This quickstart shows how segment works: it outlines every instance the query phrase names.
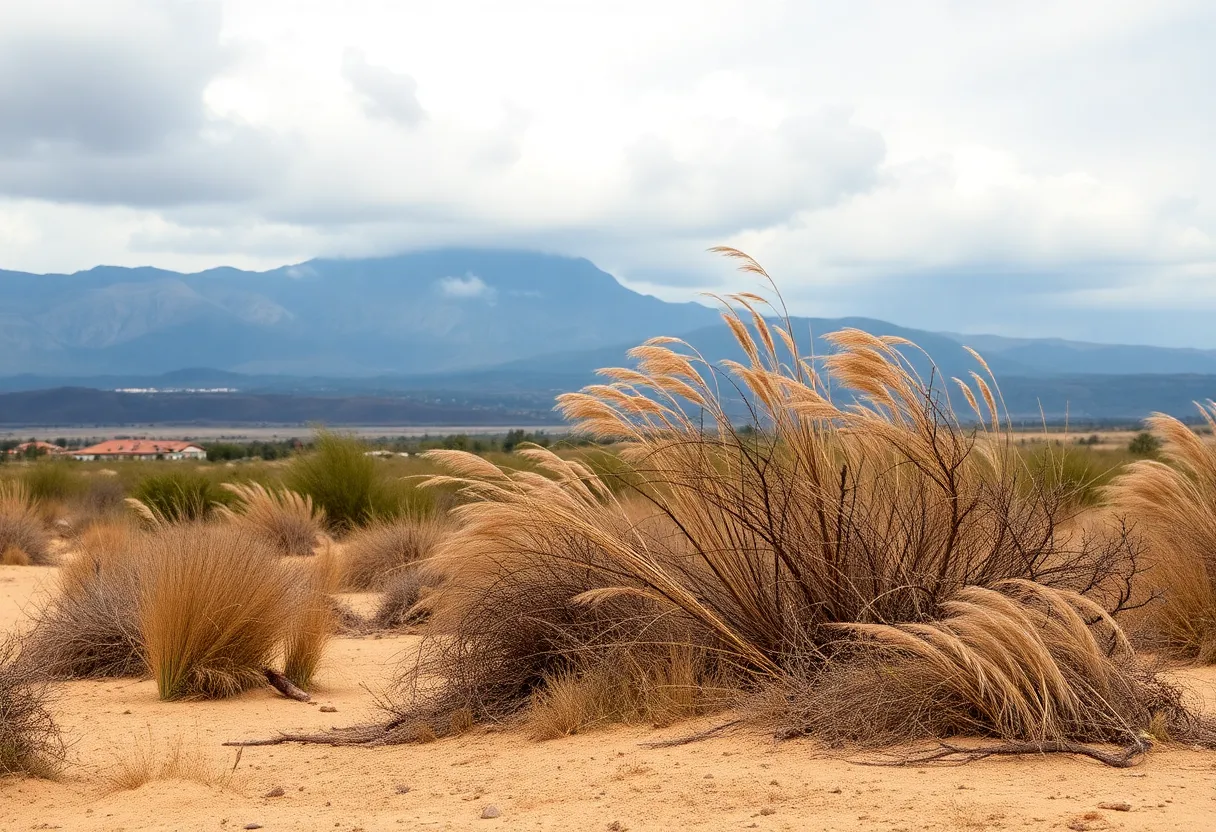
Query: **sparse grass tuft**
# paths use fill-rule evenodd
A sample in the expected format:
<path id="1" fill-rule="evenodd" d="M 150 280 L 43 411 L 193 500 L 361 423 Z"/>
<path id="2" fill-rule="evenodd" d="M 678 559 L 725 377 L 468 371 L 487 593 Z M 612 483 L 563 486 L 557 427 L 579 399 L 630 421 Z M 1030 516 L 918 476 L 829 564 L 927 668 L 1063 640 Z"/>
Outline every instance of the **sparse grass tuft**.
<path id="1" fill-rule="evenodd" d="M 32 500 L 39 501 L 70 502 L 82 495 L 87 487 L 81 475 L 73 462 L 58 460 L 38 461 L 23 472 L 21 479 L 25 485 Z"/>
<path id="2" fill-rule="evenodd" d="M 246 530 L 225 526 L 195 525 L 163 528 L 152 540 L 147 575 L 141 589 L 140 620 L 148 664 L 162 700 L 227 697 L 263 683 L 262 669 L 272 664 L 290 621 L 291 579 L 266 544 Z"/>
<path id="3" fill-rule="evenodd" d="M 22 775 L 53 778 L 65 758 L 65 747 L 58 729 L 47 707 L 49 692 L 44 676 L 32 665 L 17 659 L 17 646 L 11 638 L 0 641 L 0 776 Z"/>
<path id="4" fill-rule="evenodd" d="M 394 519 L 378 520 L 352 534 L 344 543 L 346 565 L 343 587 L 350 591 L 371 591 L 385 588 L 401 570 L 409 568 L 431 555 L 449 532 L 450 524 L 441 518 L 429 517 L 416 518 L 400 517 Z"/>
<path id="5" fill-rule="evenodd" d="M 371 628 L 379 630 L 396 630 L 420 623 L 425 620 L 426 614 L 413 609 L 422 596 L 422 587 L 417 569 L 413 568 L 405 568 L 397 571 L 389 580 L 383 590 L 382 598 L 370 622 Z"/>
<path id="6" fill-rule="evenodd" d="M 1149 581 L 1162 596 L 1145 609 L 1142 634 L 1150 647 L 1175 657 L 1207 664 L 1216 663 L 1216 446 L 1173 417 L 1159 413 L 1149 420 L 1156 446 L 1161 446 L 1164 460 L 1146 459 L 1136 462 L 1109 489 L 1113 508 L 1123 514 L 1148 544 Z M 1199 408 L 1208 425 L 1216 428 L 1216 402 Z"/>
<path id="7" fill-rule="evenodd" d="M 112 791 L 127 791 L 137 789 L 152 782 L 170 780 L 190 781 L 221 789 L 232 788 L 236 772 L 222 761 L 212 758 L 197 741 L 187 744 L 180 735 L 162 742 L 157 740 L 150 731 L 146 738 L 136 738 L 114 753 L 112 765 L 102 772 L 103 780 Z"/>
<path id="8" fill-rule="evenodd" d="M 17 553 L 23 553 L 32 565 L 51 565 L 53 561 L 49 538 L 42 518 L 28 489 L 22 481 L 0 482 L 0 553 L 15 550 L 10 556 L 16 561 L 21 559 Z"/>
<path id="9" fill-rule="evenodd" d="M 264 537 L 270 546 L 281 555 L 292 556 L 312 555 L 325 523 L 325 510 L 314 507 L 312 499 L 289 490 L 272 490 L 258 483 L 224 483 L 222 487 L 238 497 L 238 503 L 233 507 L 221 506 L 217 508 L 217 515 L 235 525 L 246 526 L 253 532 Z"/>
<path id="10" fill-rule="evenodd" d="M 9 544 L 0 554 L 0 565 L 9 566 L 28 566 L 32 564 L 32 560 L 28 554 L 22 549 L 15 545 Z"/>

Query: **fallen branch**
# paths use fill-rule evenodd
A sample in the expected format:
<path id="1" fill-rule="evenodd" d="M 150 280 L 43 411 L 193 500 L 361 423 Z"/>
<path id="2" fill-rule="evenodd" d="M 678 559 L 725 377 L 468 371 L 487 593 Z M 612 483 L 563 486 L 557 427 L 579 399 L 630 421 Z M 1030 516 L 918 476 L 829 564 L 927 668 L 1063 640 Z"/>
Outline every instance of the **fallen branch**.
<path id="1" fill-rule="evenodd" d="M 857 765 L 878 766 L 903 766 L 939 763 L 962 765 L 992 756 L 1004 756 L 1058 753 L 1087 757 L 1114 768 L 1126 768 L 1136 766 L 1153 745 L 1146 737 L 1138 740 L 1112 753 L 1089 745 L 1067 741 L 1013 742 L 987 746 L 969 747 L 942 743 L 938 749 L 922 754 L 883 760 L 854 761 Z"/>
<path id="2" fill-rule="evenodd" d="M 286 698 L 307 703 L 311 698 L 309 694 L 297 686 L 281 673 L 270 668 L 263 668 L 263 672 L 269 684 Z"/>
<path id="3" fill-rule="evenodd" d="M 676 747 L 707 739 L 744 722 L 744 719 L 735 719 L 697 733 L 673 739 L 641 743 L 642 747 L 655 749 Z"/>

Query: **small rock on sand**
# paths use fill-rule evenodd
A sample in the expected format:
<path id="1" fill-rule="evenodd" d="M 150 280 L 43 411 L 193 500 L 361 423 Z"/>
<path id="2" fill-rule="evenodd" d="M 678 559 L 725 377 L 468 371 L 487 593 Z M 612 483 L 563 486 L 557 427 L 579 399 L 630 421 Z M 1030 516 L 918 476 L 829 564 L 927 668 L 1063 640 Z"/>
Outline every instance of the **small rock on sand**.
<path id="1" fill-rule="evenodd" d="M 1098 804 L 1098 808 L 1120 812 L 1130 812 L 1132 808 L 1130 803 L 1123 801 L 1116 801 L 1114 802 L 1103 802 Z"/>
<path id="2" fill-rule="evenodd" d="M 322 705 L 319 709 L 320 712 L 327 713 L 336 713 L 337 711 L 336 707 L 329 705 Z"/>
<path id="3" fill-rule="evenodd" d="M 281 786 L 276 786 L 267 792 L 264 796 L 266 798 L 276 798 L 285 796 L 285 789 Z"/>
<path id="4" fill-rule="evenodd" d="M 249 823 L 244 825 L 243 829 L 248 830 L 254 830 L 263 828 L 261 824 L 257 823 Z"/>
<path id="5" fill-rule="evenodd" d="M 481 813 L 481 819 L 494 819 L 501 816 L 501 812 L 499 808 L 492 804 L 484 806 Z"/>
<path id="6" fill-rule="evenodd" d="M 410 786 L 403 784 L 397 784 L 395 787 L 395 792 L 398 794 L 406 794 L 410 792 L 411 788 Z"/>

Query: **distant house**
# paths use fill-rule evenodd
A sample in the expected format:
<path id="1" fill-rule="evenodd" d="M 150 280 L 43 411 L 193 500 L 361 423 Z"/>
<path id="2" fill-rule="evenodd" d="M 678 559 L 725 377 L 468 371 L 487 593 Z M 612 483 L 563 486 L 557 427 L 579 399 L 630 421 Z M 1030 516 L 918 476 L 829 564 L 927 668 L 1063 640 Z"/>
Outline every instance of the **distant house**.
<path id="1" fill-rule="evenodd" d="M 65 449 L 53 444 L 41 441 L 31 441 L 22 443 L 4 452 L 9 456 L 18 457 L 49 455 L 60 455 L 66 453 Z"/>
<path id="2" fill-rule="evenodd" d="M 105 460 L 185 460 L 190 459 L 201 460 L 206 458 L 206 451 L 197 445 L 185 441 L 165 440 L 144 440 L 127 439 L 107 441 L 72 452 L 73 459 L 84 461 Z"/>

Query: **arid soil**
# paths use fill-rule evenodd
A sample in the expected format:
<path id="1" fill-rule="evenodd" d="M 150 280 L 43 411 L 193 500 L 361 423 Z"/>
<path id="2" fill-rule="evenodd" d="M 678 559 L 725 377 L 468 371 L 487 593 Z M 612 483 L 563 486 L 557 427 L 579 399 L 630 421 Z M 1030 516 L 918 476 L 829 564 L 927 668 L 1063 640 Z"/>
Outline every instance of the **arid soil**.
<path id="1" fill-rule="evenodd" d="M 374 694 L 417 645 L 417 637 L 337 639 L 331 645 L 313 706 L 258 690 L 224 702 L 159 703 L 152 681 L 85 681 L 60 684 L 54 709 L 71 744 L 71 763 L 58 782 L 0 778 L 0 830 L 354 830 L 455 829 L 628 830 L 705 829 L 830 830 L 1064 829 L 1216 830 L 1216 753 L 1177 748 L 1158 749 L 1139 767 L 1124 771 L 1063 757 L 988 760 L 960 767 L 866 767 L 808 741 L 774 743 L 759 732 L 737 733 L 671 749 L 647 749 L 643 743 L 715 724 L 711 721 L 656 730 L 643 727 L 613 728 L 549 742 L 535 742 L 516 730 L 478 730 L 461 737 L 415 746 L 348 748 L 285 746 L 244 749 L 240 756 L 223 741 L 351 724 L 376 717 Z M 54 579 L 54 569 L 0 566 L 0 631 L 24 626 L 28 609 Z M 157 780 L 130 790 L 114 783 L 124 760 L 165 759 L 175 751 L 193 763 L 186 768 L 196 779 Z M 1216 670 L 1181 673 L 1186 683 L 1216 709 Z M 481 818 L 491 805 L 499 816 Z"/>

